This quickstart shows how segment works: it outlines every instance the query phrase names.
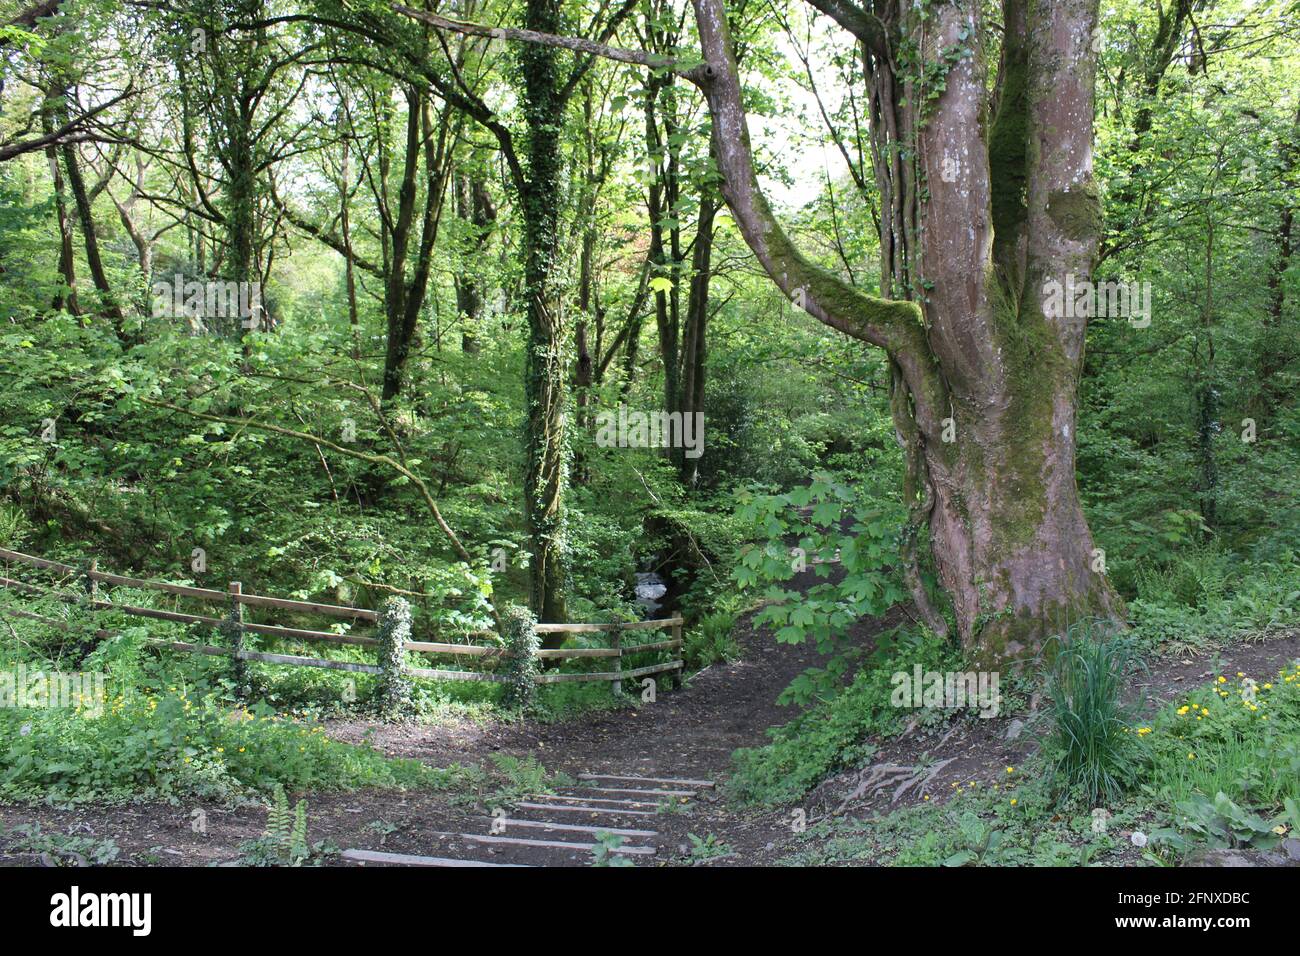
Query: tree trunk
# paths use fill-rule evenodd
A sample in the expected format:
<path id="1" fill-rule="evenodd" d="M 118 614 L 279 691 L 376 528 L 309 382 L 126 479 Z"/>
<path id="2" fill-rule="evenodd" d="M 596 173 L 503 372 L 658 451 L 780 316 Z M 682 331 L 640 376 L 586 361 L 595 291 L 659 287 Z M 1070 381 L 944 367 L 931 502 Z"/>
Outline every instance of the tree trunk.
<path id="1" fill-rule="evenodd" d="M 342 151 L 339 187 L 340 199 L 340 226 L 345 258 L 345 288 L 348 305 L 349 323 L 355 332 L 359 326 L 359 316 L 356 285 L 354 253 L 351 236 L 350 205 L 351 189 L 350 146 L 351 140 L 345 137 L 341 144 Z M 359 346 L 354 344 L 354 357 L 358 357 Z"/>
<path id="2" fill-rule="evenodd" d="M 406 312 L 406 279 L 405 268 L 415 209 L 420 152 L 420 128 L 422 105 L 420 94 L 412 87 L 406 91 L 407 106 L 405 151 L 403 173 L 398 196 L 398 210 L 391 229 L 391 254 L 387 262 L 385 305 L 386 315 L 386 352 L 382 396 L 385 402 L 399 395 L 402 385 L 402 373 L 410 347 L 409 336 L 405 328 Z"/>
<path id="3" fill-rule="evenodd" d="M 62 278 L 64 288 L 60 290 L 53 300 L 53 307 L 57 310 L 65 308 L 73 315 L 80 315 L 76 289 L 75 258 L 72 224 L 68 211 L 63 177 L 59 160 L 59 147 L 52 145 L 45 150 L 51 171 L 57 223 L 60 237 L 59 273 Z M 54 131 L 53 118 L 47 110 L 42 116 L 44 132 L 48 134 Z"/>
<path id="4" fill-rule="evenodd" d="M 930 542 L 940 582 L 951 600 L 961 643 L 974 658 L 991 664 L 1031 652 L 1050 634 L 1084 616 L 1112 616 L 1119 610 L 1083 515 L 1075 479 L 1075 415 L 1085 322 L 1056 312 L 1042 295 L 1046 280 L 1087 279 L 1096 257 L 1100 218 L 1091 154 L 1095 56 L 1090 49 L 1097 0 L 1043 2 L 1026 9 L 1025 94 L 1020 109 L 1026 140 L 1020 187 L 1003 166 L 994 182 L 985 134 L 985 68 L 978 51 L 978 5 L 971 0 L 907 12 L 884 22 L 834 0 L 814 3 L 852 31 L 882 64 L 904 63 L 899 44 L 916 42 L 921 62 L 912 74 L 869 75 L 876 104 L 886 97 L 892 109 L 873 110 L 873 135 L 915 143 L 915 169 L 883 177 L 881 195 L 900 213 L 881 247 L 923 297 L 923 304 L 870 297 L 807 260 L 785 235 L 757 185 L 723 0 L 693 0 L 706 64 L 699 83 L 708 97 L 725 201 L 760 263 L 785 293 L 825 324 L 887 350 L 896 372 L 895 416 L 909 458 L 919 466 L 910 506 L 928 513 Z M 1023 256 L 1002 276 L 993 264 L 993 206 L 1024 195 Z M 896 167 L 897 151 L 874 147 L 877 169 Z M 937 74 L 944 80 L 936 96 L 926 90 Z M 1014 118 L 1008 105 L 998 113 L 1001 124 Z"/>
<path id="5" fill-rule="evenodd" d="M 678 409 L 681 394 L 680 371 L 680 293 L 678 285 L 681 264 L 677 201 L 677 160 L 675 151 L 668 146 L 672 134 L 675 99 L 671 76 L 652 76 L 646 83 L 645 123 L 648 169 L 647 208 L 650 228 L 649 255 L 657 277 L 670 279 L 669 288 L 655 290 L 655 312 L 664 377 L 664 410 L 670 413 Z M 664 125 L 662 136 L 656 119 L 656 105 L 661 109 Z M 671 219 L 672 225 L 665 231 L 664 220 Z"/>
<path id="6" fill-rule="evenodd" d="M 482 320 L 485 298 L 480 278 L 477 274 L 479 257 L 486 245 L 495 219 L 495 210 L 481 174 L 475 172 L 470 174 L 460 173 L 455 178 L 457 215 L 472 228 L 472 233 L 466 245 L 465 264 L 454 280 L 458 311 L 463 321 L 462 350 L 471 355 L 479 351 L 478 328 Z"/>
<path id="7" fill-rule="evenodd" d="M 78 219 L 80 223 L 88 268 L 93 282 L 103 302 L 102 312 L 112 321 L 116 335 L 123 346 L 132 344 L 123 327 L 124 315 L 113 291 L 101 258 L 90 198 L 83 178 L 75 144 L 65 143 L 60 147 L 70 190 L 73 196 Z"/>
<path id="8" fill-rule="evenodd" d="M 718 200 L 712 192 L 705 192 L 701 197 L 692 254 L 691 274 L 683 337 L 680 380 L 681 395 L 679 405 L 683 417 L 698 414 L 703 415 L 705 410 L 704 396 L 707 355 L 707 344 L 714 223 Z M 703 455 L 689 457 L 680 449 L 677 463 L 681 480 L 688 485 L 694 485 L 697 479 Z"/>
<path id="9" fill-rule="evenodd" d="M 530 537 L 530 605 L 541 622 L 562 623 L 567 621 L 566 531 L 563 497 L 567 482 L 564 339 L 560 297 L 555 274 L 558 264 L 563 154 L 560 141 L 565 104 L 557 55 L 552 48 L 527 44 L 518 52 L 522 77 L 521 101 L 527 129 L 525 155 L 527 178 L 520 195 L 524 226 L 524 275 L 529 331 L 525 371 L 526 427 L 525 517 Z M 526 0 L 524 28 L 557 34 L 561 24 L 559 0 Z"/>
<path id="10" fill-rule="evenodd" d="M 126 202 L 118 201 L 106 187 L 118 213 L 119 220 L 131 239 L 137 250 L 139 272 L 143 281 L 144 294 L 140 298 L 140 310 L 142 314 L 147 314 L 149 307 L 148 289 L 153 281 L 153 269 L 154 245 L 158 237 L 157 233 L 149 234 L 146 226 L 136 222 L 136 208 L 138 200 L 144 195 L 147 166 L 142 157 L 136 157 L 136 175 Z"/>
<path id="11" fill-rule="evenodd" d="M 1252 411 L 1259 416 L 1272 415 L 1287 398 L 1288 393 L 1279 373 L 1295 360 L 1294 338 L 1281 336 L 1286 298 L 1285 277 L 1293 259 L 1295 207 L 1291 198 L 1300 180 L 1300 112 L 1298 109 L 1292 125 L 1292 136 L 1279 144 L 1278 157 L 1281 167 L 1280 180 L 1283 187 L 1278 212 L 1278 224 L 1275 236 L 1277 251 L 1267 277 L 1268 306 L 1264 316 L 1262 341 L 1264 345 L 1258 365 L 1259 393 L 1251 403 Z"/>

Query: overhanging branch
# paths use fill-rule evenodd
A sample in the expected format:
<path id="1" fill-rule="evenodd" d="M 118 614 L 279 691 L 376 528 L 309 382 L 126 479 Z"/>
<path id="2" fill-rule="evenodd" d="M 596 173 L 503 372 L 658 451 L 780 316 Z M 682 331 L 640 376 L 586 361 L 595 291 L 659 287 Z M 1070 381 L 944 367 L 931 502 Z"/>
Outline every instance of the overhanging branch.
<path id="1" fill-rule="evenodd" d="M 526 42 L 593 55 L 620 62 L 668 71 L 694 81 L 696 72 L 704 68 L 700 62 L 675 59 L 638 50 L 615 47 L 586 38 L 554 35 L 531 30 L 503 27 L 494 27 L 446 18 L 436 14 L 407 7 L 401 4 L 393 4 L 391 10 L 420 21 L 439 29 L 471 36 Z"/>

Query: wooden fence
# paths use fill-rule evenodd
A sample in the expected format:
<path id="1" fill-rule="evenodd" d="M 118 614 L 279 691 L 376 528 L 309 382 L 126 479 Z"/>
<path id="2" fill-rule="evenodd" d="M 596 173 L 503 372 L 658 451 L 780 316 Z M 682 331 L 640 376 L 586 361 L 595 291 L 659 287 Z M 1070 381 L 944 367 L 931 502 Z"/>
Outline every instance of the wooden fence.
<path id="1" fill-rule="evenodd" d="M 377 625 L 382 614 L 373 610 L 243 593 L 241 582 L 231 582 L 225 591 L 141 579 L 99 571 L 96 560 L 81 568 L 0 547 L 0 560 L 17 563 L 63 576 L 65 581 L 80 581 L 82 593 L 10 578 L 8 567 L 0 578 L 0 587 L 105 611 L 109 610 L 133 616 L 225 629 L 241 636 L 234 646 L 155 640 L 151 644 L 180 651 L 278 664 L 315 667 L 370 674 L 383 673 L 379 665 L 244 649 L 242 635 L 249 634 L 285 640 L 374 647 L 381 642 L 369 633 L 343 634 L 246 620 L 245 608 L 328 616 Z M 615 695 L 622 692 L 622 681 L 672 671 L 674 684 L 679 687 L 682 674 L 682 617 L 622 623 L 536 624 L 538 634 L 610 633 L 611 647 L 539 649 L 537 657 L 544 660 L 596 658 L 606 662 L 609 669 L 593 672 L 542 671 L 535 678 L 538 684 L 608 680 Z M 154 590 L 192 601 L 224 605 L 227 610 L 223 617 L 136 606 L 103 600 L 101 585 Z M 507 649 L 500 644 L 434 642 L 405 640 L 404 651 L 425 655 L 476 659 L 490 667 L 506 657 Z M 417 677 L 440 680 L 504 682 L 507 678 L 488 669 L 464 670 L 404 666 L 405 673 Z M 0 612 L 67 630 L 68 623 L 18 608 L 0 606 Z M 672 653 L 671 661 L 625 668 L 624 659 L 661 651 Z M 648 642 L 627 641 L 624 634 L 651 633 Z M 462 635 L 468 638 L 497 638 L 492 631 L 480 631 Z M 669 640 L 654 639 L 661 630 L 671 630 Z M 97 638 L 114 636 L 109 631 L 95 630 Z"/>

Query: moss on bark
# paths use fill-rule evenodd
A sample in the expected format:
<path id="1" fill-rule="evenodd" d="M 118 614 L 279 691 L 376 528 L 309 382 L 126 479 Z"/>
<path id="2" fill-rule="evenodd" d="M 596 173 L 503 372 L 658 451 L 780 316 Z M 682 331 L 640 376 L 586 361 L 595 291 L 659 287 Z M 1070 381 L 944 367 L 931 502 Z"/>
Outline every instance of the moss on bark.
<path id="1" fill-rule="evenodd" d="M 1046 209 L 1049 217 L 1067 238 L 1077 241 L 1092 239 L 1101 234 L 1103 225 L 1100 196 L 1094 183 L 1087 181 L 1070 190 L 1060 190 L 1050 193 Z"/>

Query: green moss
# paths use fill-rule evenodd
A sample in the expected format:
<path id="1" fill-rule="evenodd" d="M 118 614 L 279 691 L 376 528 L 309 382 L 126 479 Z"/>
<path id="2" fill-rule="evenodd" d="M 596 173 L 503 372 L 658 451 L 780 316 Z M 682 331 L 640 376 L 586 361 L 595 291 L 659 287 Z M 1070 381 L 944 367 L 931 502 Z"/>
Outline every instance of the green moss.
<path id="1" fill-rule="evenodd" d="M 1054 393 L 1060 382 L 1072 372 L 1055 331 L 1050 327 L 1038 301 L 1031 295 L 1018 311 L 991 276 L 988 283 L 993 312 L 994 333 L 1000 346 L 1007 377 L 1008 405 L 998 447 L 987 449 L 989 460 L 985 458 L 985 449 L 969 448 L 964 452 L 969 465 L 990 493 L 1004 547 L 1013 548 L 1029 544 L 1044 518 L 1046 499 L 1044 471 L 1046 449 L 1052 441 Z"/>
<path id="2" fill-rule="evenodd" d="M 1028 72 L 1027 55 L 1024 50 L 1016 50 L 1004 59 L 998 112 L 990 133 L 988 150 L 992 190 L 991 205 L 995 236 L 1011 238 L 1027 216 L 1025 196 L 1028 135 Z"/>
<path id="3" fill-rule="evenodd" d="M 829 270 L 810 262 L 790 241 L 761 195 L 755 195 L 758 216 L 767 226 L 765 238 L 769 254 L 795 289 L 802 289 L 829 314 L 855 325 L 864 332 L 873 327 L 884 331 L 887 349 L 893 353 L 915 344 L 917 332 L 923 332 L 923 316 L 918 304 L 910 301 L 884 299 L 864 293 L 843 280 Z"/>
<path id="4" fill-rule="evenodd" d="M 1073 190 L 1052 192 L 1048 197 L 1047 214 L 1068 239 L 1080 241 L 1099 236 L 1102 229 L 1102 215 L 1100 198 L 1095 185 L 1090 180 Z"/>
<path id="5" fill-rule="evenodd" d="M 987 668 L 1002 666 L 1011 661 L 1025 661 L 1036 656 L 1050 635 L 1064 633 L 1071 627 L 1084 621 L 1124 619 L 1124 608 L 1117 596 L 1112 594 L 1104 578 L 1098 576 L 1073 595 L 1071 599 L 1052 602 L 1035 615 L 1024 611 L 1014 612 L 1008 608 L 996 613 L 981 613 L 971 638 L 971 657 L 973 662 Z M 1009 590 L 1002 581 L 1002 594 Z"/>

